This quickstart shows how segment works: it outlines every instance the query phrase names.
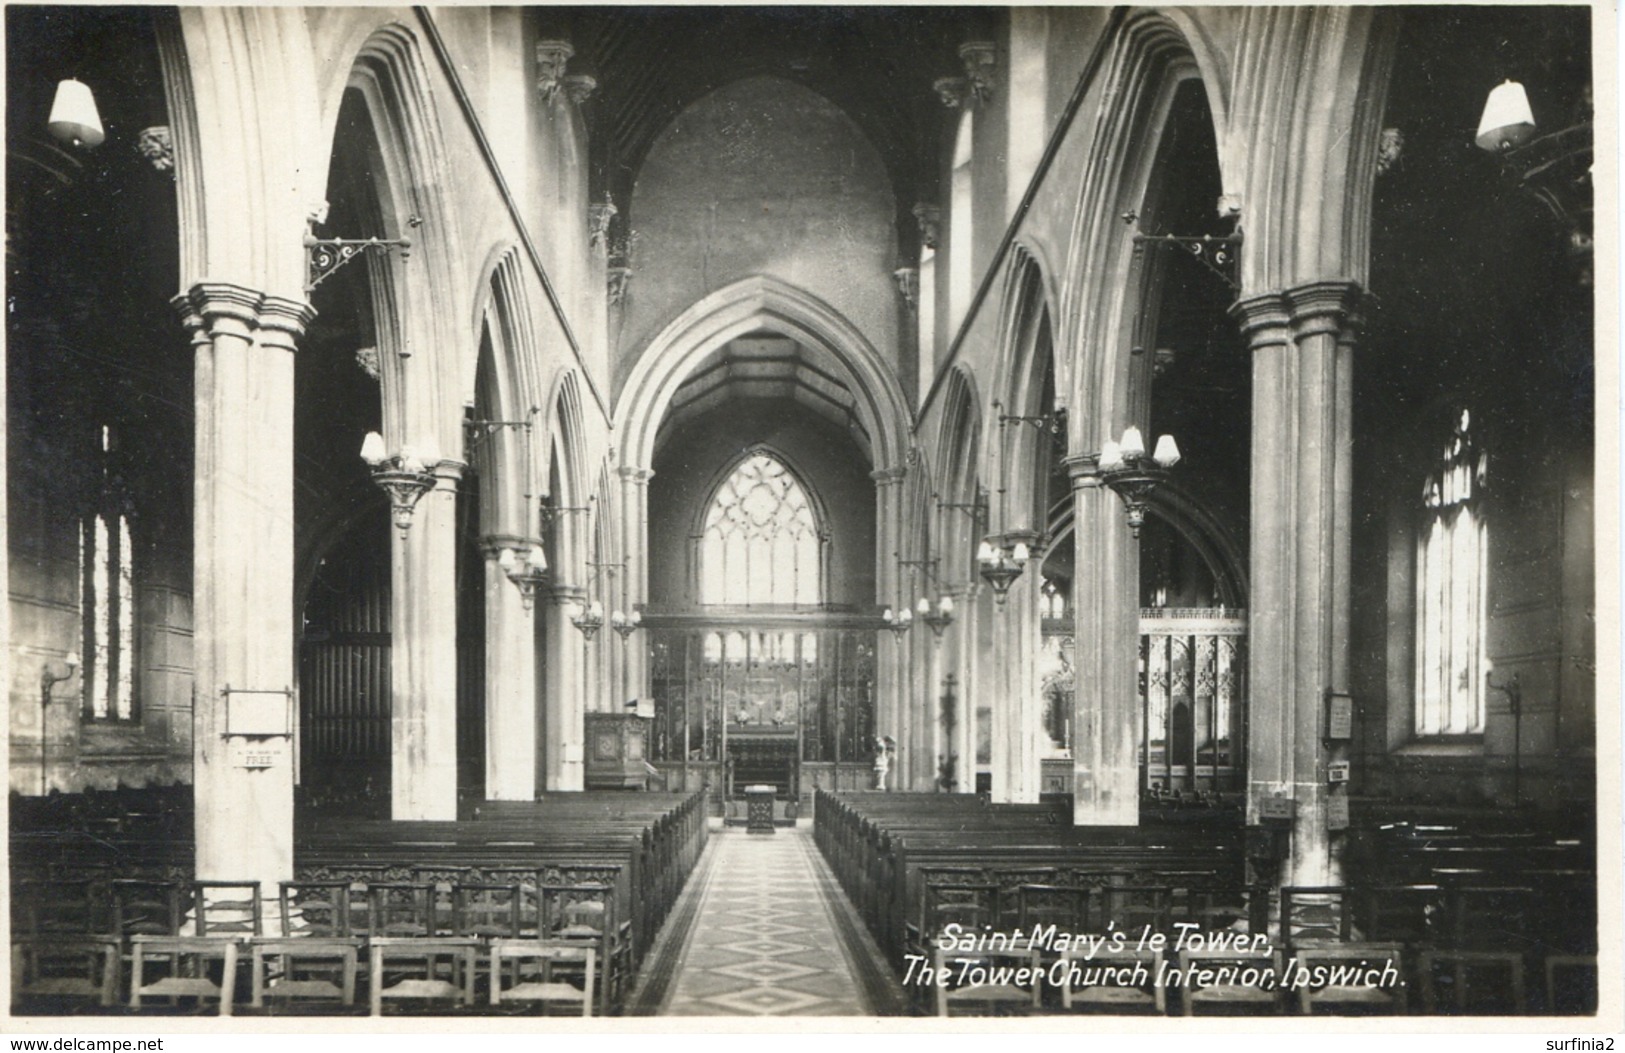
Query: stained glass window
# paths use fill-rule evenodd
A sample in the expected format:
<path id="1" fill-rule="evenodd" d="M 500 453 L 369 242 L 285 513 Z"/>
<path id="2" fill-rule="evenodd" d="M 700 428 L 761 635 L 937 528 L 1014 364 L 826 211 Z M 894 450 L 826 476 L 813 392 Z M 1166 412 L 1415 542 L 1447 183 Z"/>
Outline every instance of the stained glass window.
<path id="1" fill-rule="evenodd" d="M 1423 518 L 1417 554 L 1417 636 L 1416 733 L 1425 736 L 1482 734 L 1484 727 L 1487 606 L 1486 588 L 1487 542 L 1481 498 L 1487 471 L 1487 455 L 1476 449 L 1470 431 L 1470 413 L 1464 409 L 1423 487 Z"/>
<path id="2" fill-rule="evenodd" d="M 718 605 L 816 606 L 822 602 L 821 577 L 822 540 L 806 491 L 782 462 L 762 452 L 745 457 L 719 488 L 706 516 L 700 551 L 700 603 Z"/>
<path id="3" fill-rule="evenodd" d="M 111 428 L 103 427 L 101 437 L 103 468 L 95 510 L 82 519 L 79 537 L 80 588 L 84 646 L 83 652 L 84 716 L 93 720 L 131 720 L 135 718 L 133 658 L 135 600 L 133 547 L 123 488 L 109 465 L 114 444 Z"/>

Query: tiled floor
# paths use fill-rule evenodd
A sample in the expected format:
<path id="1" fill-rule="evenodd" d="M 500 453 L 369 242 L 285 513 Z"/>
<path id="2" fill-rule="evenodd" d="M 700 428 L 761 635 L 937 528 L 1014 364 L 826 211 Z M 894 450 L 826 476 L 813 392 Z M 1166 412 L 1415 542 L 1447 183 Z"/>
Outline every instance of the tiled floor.
<path id="1" fill-rule="evenodd" d="M 852 924 L 837 924 L 836 911 L 850 911 L 813 844 L 809 828 L 779 828 L 774 835 L 749 835 L 736 828 L 715 831 L 694 892 L 700 899 L 685 944 L 677 954 L 675 976 L 658 1011 L 661 1015 L 714 1016 L 870 1015 L 880 1012 L 858 982 L 851 955 L 874 955 L 873 943 Z"/>

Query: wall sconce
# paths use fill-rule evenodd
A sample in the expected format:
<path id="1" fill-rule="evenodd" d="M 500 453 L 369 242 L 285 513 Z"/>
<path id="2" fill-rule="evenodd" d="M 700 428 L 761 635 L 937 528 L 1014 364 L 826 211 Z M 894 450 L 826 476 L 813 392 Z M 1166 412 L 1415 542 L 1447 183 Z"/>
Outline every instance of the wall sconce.
<path id="1" fill-rule="evenodd" d="M 48 733 L 47 716 L 55 685 L 72 678 L 79 667 L 80 659 L 77 653 L 69 652 L 63 661 L 68 671 L 61 675 L 55 674 L 48 662 L 42 669 L 40 678 L 41 788 L 41 796 L 47 795 L 48 787 Z"/>
<path id="2" fill-rule="evenodd" d="M 642 617 L 641 611 L 634 608 L 629 614 L 617 609 L 612 612 L 610 618 L 611 628 L 620 635 L 623 641 L 627 639 L 641 627 Z"/>
<path id="3" fill-rule="evenodd" d="M 559 516 L 568 513 L 582 513 L 591 511 L 591 506 L 565 506 L 555 505 L 552 495 L 543 493 L 539 498 L 539 513 L 541 529 L 544 534 L 548 531 Z"/>
<path id="4" fill-rule="evenodd" d="M 1525 89 L 1519 82 L 1507 80 L 1492 89 L 1488 95 L 1475 138 L 1476 144 L 1482 149 L 1492 153 L 1504 152 L 1521 146 L 1534 137 L 1537 129 Z"/>
<path id="5" fill-rule="evenodd" d="M 915 610 L 919 620 L 930 626 L 936 637 L 940 638 L 945 630 L 953 622 L 955 610 L 953 598 L 942 590 L 930 568 L 938 564 L 936 559 L 898 561 L 901 566 L 918 568 L 932 582 L 938 585 L 939 601 L 934 605 L 928 597 L 922 596 L 917 602 Z M 892 620 L 893 626 L 900 619 Z"/>
<path id="6" fill-rule="evenodd" d="M 591 600 L 570 620 L 590 641 L 605 624 L 603 604 L 597 600 Z M 630 617 L 621 610 L 617 609 L 612 612 L 610 620 L 611 627 L 625 639 L 641 625 L 641 613 L 635 610 Z M 586 565 L 593 570 L 587 586 L 589 595 L 600 573 L 606 570 L 611 572 L 627 565 L 623 562 L 613 563 L 598 563 L 590 562 Z"/>
<path id="7" fill-rule="evenodd" d="M 954 621 L 955 607 L 952 596 L 943 594 L 934 608 L 927 597 L 921 597 L 917 605 L 918 616 L 931 628 L 935 636 L 940 639 L 946 629 Z"/>
<path id="8" fill-rule="evenodd" d="M 1106 440 L 1099 456 L 1098 466 L 1100 480 L 1119 494 L 1126 504 L 1128 521 L 1134 537 L 1139 537 L 1150 493 L 1165 480 L 1167 473 L 1182 457 L 1172 436 L 1165 434 L 1159 437 L 1153 455 L 1147 457 L 1142 436 L 1137 426 L 1130 426 L 1124 431 L 1120 441 Z"/>
<path id="9" fill-rule="evenodd" d="M 547 577 L 548 565 L 543 547 L 540 543 L 531 542 L 528 546 L 522 561 L 515 547 L 503 547 L 498 558 L 499 566 L 508 578 L 519 590 L 524 609 L 528 612 L 532 609 L 536 593 Z"/>
<path id="10" fill-rule="evenodd" d="M 1571 256 L 1579 258 L 1582 284 L 1590 285 L 1590 256 L 1593 245 L 1593 221 L 1594 197 L 1591 176 L 1593 158 L 1592 105 L 1591 87 L 1586 87 L 1570 125 L 1540 136 L 1526 92 L 1519 82 L 1508 80 L 1490 90 L 1475 137 L 1475 145 L 1498 158 L 1506 175 L 1546 206 L 1566 231 Z"/>
<path id="11" fill-rule="evenodd" d="M 421 497 L 435 487 L 436 479 L 434 470 L 440 462 L 440 452 L 432 437 L 422 440 L 417 446 L 403 445 L 395 456 L 387 455 L 384 440 L 378 432 L 369 432 L 362 443 L 361 456 L 371 469 L 374 480 L 390 497 L 393 522 L 404 540 L 412 523 L 414 509 Z"/>
<path id="12" fill-rule="evenodd" d="M 1031 554 L 1026 543 L 1018 540 L 1008 548 L 1001 543 L 996 545 L 990 537 L 982 541 L 978 549 L 977 560 L 980 574 L 994 590 L 996 603 L 1001 607 L 1005 604 L 1008 591 L 1014 582 L 1021 574 Z"/>
<path id="13" fill-rule="evenodd" d="M 591 641 L 604 623 L 602 604 L 595 600 L 588 603 L 576 614 L 572 616 L 571 621 L 582 633 L 586 640 Z"/>
<path id="14" fill-rule="evenodd" d="M 47 129 L 52 136 L 65 144 L 75 147 L 94 147 L 104 142 L 105 134 L 90 86 L 75 79 L 67 79 L 59 82 L 48 120 Z"/>
<path id="15" fill-rule="evenodd" d="M 892 607 L 886 606 L 882 612 L 881 616 L 886 629 L 892 632 L 899 638 L 911 629 L 913 622 L 913 611 L 906 606 L 895 613 Z"/>

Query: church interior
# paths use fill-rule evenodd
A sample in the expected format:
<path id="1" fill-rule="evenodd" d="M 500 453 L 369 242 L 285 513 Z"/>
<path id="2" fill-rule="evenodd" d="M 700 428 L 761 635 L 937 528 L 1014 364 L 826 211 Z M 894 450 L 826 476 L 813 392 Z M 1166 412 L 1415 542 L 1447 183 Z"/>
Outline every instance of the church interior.
<path id="1" fill-rule="evenodd" d="M 1620 944 L 1599 934 L 1598 760 L 1591 11 L 1583 7 L 85 7 L 7 6 L 6 558 L 11 1006 L 13 1014 L 1158 1015 L 1594 1015 Z"/>

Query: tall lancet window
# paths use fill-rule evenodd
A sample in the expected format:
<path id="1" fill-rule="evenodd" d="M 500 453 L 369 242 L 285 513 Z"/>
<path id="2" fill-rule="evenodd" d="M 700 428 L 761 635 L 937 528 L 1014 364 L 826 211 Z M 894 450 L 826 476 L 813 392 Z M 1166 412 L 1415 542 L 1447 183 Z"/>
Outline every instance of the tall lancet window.
<path id="1" fill-rule="evenodd" d="M 700 548 L 700 603 L 709 605 L 816 606 L 822 602 L 822 540 L 814 512 L 805 489 L 783 463 L 766 453 L 754 453 L 742 460 L 718 489 L 706 515 Z"/>
<path id="2" fill-rule="evenodd" d="M 94 507 L 81 519 L 79 541 L 80 586 L 83 644 L 84 717 L 89 720 L 133 720 L 136 716 L 134 684 L 134 561 L 127 492 L 114 466 L 115 446 L 113 429 L 103 426 L 100 437 L 99 478 L 93 495 Z"/>
<path id="3" fill-rule="evenodd" d="M 1421 736 L 1478 735 L 1484 731 L 1487 614 L 1486 577 L 1487 541 L 1482 502 L 1488 456 L 1476 448 L 1470 430 L 1470 413 L 1463 409 L 1434 469 L 1423 486 L 1423 513 L 1418 552 L 1416 731 Z"/>

